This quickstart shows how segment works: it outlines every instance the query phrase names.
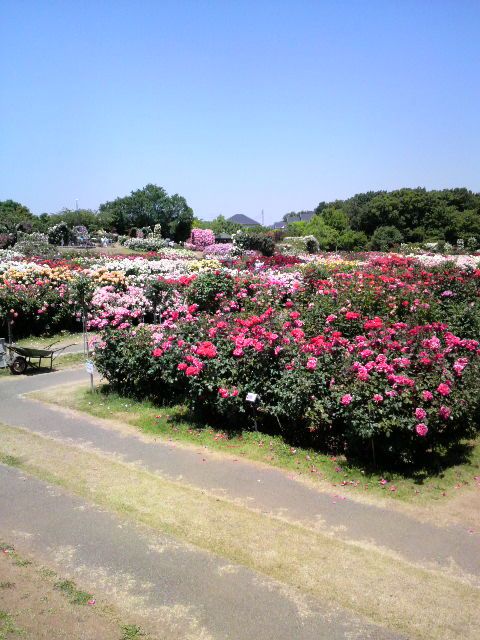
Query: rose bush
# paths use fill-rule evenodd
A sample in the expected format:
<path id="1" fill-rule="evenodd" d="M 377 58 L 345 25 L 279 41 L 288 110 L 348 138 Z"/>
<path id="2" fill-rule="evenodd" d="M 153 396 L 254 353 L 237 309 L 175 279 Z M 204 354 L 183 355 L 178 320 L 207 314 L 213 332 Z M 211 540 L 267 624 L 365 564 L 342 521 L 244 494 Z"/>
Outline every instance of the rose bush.
<path id="1" fill-rule="evenodd" d="M 345 261 L 339 256 L 244 256 L 199 260 L 179 251 L 142 257 L 82 258 L 74 262 L 24 259 L 10 256 L 0 262 L 0 319 L 13 320 L 16 333 L 35 325 L 38 331 L 69 327 L 77 321 L 76 281 L 87 277 L 93 285 L 89 302 L 89 325 L 101 334 L 95 353 L 98 369 L 120 393 L 164 401 L 181 400 L 193 410 L 221 423 L 224 429 L 253 428 L 282 433 L 288 440 L 394 465 L 420 463 L 474 435 L 478 427 L 479 397 L 480 271 L 467 264 L 460 266 L 447 261 L 429 268 L 419 260 L 392 255 L 362 254 Z M 245 401 L 249 391 L 259 396 L 255 405 Z"/>

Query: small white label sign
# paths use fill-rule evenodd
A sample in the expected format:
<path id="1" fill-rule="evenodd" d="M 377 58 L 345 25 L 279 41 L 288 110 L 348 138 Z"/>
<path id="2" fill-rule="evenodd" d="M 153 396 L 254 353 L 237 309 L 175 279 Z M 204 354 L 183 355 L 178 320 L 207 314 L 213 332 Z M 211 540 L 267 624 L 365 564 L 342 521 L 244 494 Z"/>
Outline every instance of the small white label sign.
<path id="1" fill-rule="evenodd" d="M 85 368 L 87 373 L 91 375 L 94 373 L 94 365 L 93 361 L 89 360 L 87 360 L 85 364 Z"/>
<path id="2" fill-rule="evenodd" d="M 246 401 L 251 402 L 253 402 L 252 403 L 257 401 L 258 395 L 252 392 L 248 392 L 246 397 Z"/>

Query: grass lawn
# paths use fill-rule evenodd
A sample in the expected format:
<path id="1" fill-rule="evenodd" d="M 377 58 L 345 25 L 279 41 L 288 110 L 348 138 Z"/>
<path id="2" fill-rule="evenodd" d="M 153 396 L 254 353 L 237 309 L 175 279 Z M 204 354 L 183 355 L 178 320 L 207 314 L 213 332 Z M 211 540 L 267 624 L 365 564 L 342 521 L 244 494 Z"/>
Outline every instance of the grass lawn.
<path id="1" fill-rule="evenodd" d="M 373 472 L 348 463 L 344 457 L 326 455 L 308 449 L 294 448 L 285 442 L 281 436 L 270 436 L 257 432 L 248 431 L 230 436 L 224 432 L 208 426 L 200 426 L 190 419 L 186 408 L 181 406 L 160 407 L 146 401 L 140 402 L 106 392 L 109 387 L 102 387 L 93 394 L 83 386 L 49 389 L 36 397 L 42 400 L 88 413 L 97 417 L 124 422 L 139 429 L 144 433 L 167 440 L 203 446 L 236 457 L 241 457 L 293 471 L 311 480 L 328 484 L 336 491 L 359 495 L 373 494 L 391 500 L 419 504 L 442 500 L 454 493 L 475 487 L 480 471 L 480 438 L 467 444 L 471 447 L 468 461 L 447 468 L 435 475 L 420 473 L 415 477 L 408 477 L 380 470 Z"/>
<path id="2" fill-rule="evenodd" d="M 64 331 L 48 336 L 31 336 L 18 340 L 17 343 L 19 346 L 44 348 L 54 343 L 53 348 L 58 348 L 65 345 L 74 344 L 78 345 L 78 349 L 83 347 L 83 334 L 80 332 L 75 332 Z"/>

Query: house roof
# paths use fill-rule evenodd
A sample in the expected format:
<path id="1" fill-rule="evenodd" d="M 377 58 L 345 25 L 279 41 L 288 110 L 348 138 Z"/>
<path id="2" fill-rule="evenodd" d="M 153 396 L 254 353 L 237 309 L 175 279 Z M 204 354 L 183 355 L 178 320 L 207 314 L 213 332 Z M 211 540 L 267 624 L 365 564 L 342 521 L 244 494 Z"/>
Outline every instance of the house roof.
<path id="1" fill-rule="evenodd" d="M 260 223 L 245 215 L 241 214 L 236 214 L 227 219 L 229 220 L 230 222 L 246 226 L 258 226 L 261 224 Z"/>
<path id="2" fill-rule="evenodd" d="M 312 219 L 312 218 L 315 214 L 314 211 L 305 211 L 307 212 L 302 212 L 299 214 L 300 218 L 300 221 L 304 221 L 306 222 Z"/>
<path id="3" fill-rule="evenodd" d="M 273 223 L 272 228 L 275 229 L 281 229 L 285 228 L 286 224 L 284 221 L 280 221 Z"/>
<path id="4" fill-rule="evenodd" d="M 301 211 L 303 212 L 289 214 L 287 218 L 287 224 L 289 224 L 295 222 L 308 222 L 315 215 L 315 211 Z"/>

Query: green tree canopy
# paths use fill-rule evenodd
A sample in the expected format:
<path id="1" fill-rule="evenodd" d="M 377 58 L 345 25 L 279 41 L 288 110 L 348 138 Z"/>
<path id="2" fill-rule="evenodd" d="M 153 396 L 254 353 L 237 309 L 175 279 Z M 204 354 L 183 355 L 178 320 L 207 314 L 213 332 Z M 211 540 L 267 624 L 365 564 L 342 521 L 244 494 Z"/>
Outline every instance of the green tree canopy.
<path id="1" fill-rule="evenodd" d="M 9 199 L 10 200 L 0 201 L 0 232 L 5 231 L 10 233 L 15 232 L 17 225 L 24 224 L 34 225 L 38 219 L 34 216 L 26 206 Z"/>
<path id="2" fill-rule="evenodd" d="M 125 234 L 130 228 L 154 227 L 157 223 L 161 225 L 162 237 L 172 237 L 179 241 L 188 238 L 193 220 L 193 212 L 183 197 L 177 194 L 169 196 L 163 188 L 153 184 L 148 184 L 142 189 L 132 191 L 130 195 L 118 198 L 113 201 L 104 203 L 99 208 L 100 214 L 109 220 L 109 227 L 114 229 L 119 233 Z"/>
<path id="3" fill-rule="evenodd" d="M 375 250 L 386 251 L 399 244 L 403 241 L 403 235 L 395 226 L 380 226 L 375 231 L 371 240 L 371 248 Z"/>

